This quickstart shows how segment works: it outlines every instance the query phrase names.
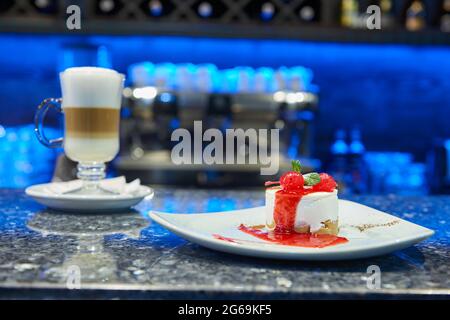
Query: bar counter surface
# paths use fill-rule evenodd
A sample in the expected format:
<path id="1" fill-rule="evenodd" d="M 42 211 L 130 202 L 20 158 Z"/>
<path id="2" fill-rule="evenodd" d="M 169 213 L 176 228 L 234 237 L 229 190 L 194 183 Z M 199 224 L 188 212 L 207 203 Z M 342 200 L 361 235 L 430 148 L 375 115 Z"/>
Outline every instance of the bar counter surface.
<path id="1" fill-rule="evenodd" d="M 140 203 L 134 211 L 112 214 L 72 214 L 52 212 L 38 204 L 24 194 L 23 190 L 0 189 L 0 299 L 29 298 L 38 299 L 61 298 L 100 298 L 104 299 L 159 298 L 191 299 L 200 298 L 288 299 L 359 298 L 450 298 L 450 196 L 354 196 L 349 199 L 393 214 L 437 231 L 431 238 L 413 247 L 386 256 L 350 261 L 315 262 L 268 260 L 239 256 L 213 251 L 188 242 L 167 231 L 150 220 L 147 213 L 151 209 L 170 212 L 210 212 L 245 208 L 264 205 L 263 191 L 200 190 L 156 188 L 154 198 Z M 374 265 L 381 269 L 381 288 L 370 289 L 367 268 Z"/>

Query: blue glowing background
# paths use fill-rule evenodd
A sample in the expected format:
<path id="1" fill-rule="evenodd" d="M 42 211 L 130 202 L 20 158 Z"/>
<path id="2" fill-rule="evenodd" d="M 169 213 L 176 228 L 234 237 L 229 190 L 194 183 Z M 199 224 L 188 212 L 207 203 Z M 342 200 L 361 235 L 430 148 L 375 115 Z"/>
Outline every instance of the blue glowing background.
<path id="1" fill-rule="evenodd" d="M 273 67 L 302 65 L 314 70 L 314 83 L 320 87 L 320 115 L 317 122 L 316 139 L 316 156 L 323 157 L 328 152 L 336 128 L 349 128 L 357 124 L 361 129 L 364 142 L 367 150 L 400 151 L 412 152 L 417 160 L 424 160 L 433 140 L 438 137 L 450 138 L 450 47 L 320 43 L 280 40 L 218 39 L 158 36 L 81 36 L 0 34 L 0 124 L 8 126 L 31 123 L 36 105 L 45 97 L 59 96 L 58 71 L 71 58 L 62 54 L 64 45 L 75 44 L 82 46 L 103 45 L 110 54 L 102 58 L 105 64 L 125 73 L 130 64 L 142 61 L 184 63 L 215 63 L 220 69 L 242 65 L 255 67 L 268 66 Z"/>

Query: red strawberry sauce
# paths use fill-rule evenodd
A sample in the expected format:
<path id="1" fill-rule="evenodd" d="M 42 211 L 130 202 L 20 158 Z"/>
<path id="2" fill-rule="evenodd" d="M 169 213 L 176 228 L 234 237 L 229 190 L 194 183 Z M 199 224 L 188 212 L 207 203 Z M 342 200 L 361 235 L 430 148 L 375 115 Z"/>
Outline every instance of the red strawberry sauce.
<path id="1" fill-rule="evenodd" d="M 274 216 L 274 221 L 276 226 L 275 233 L 287 233 L 294 232 L 295 219 L 296 215 L 296 209 L 304 193 L 305 188 L 298 192 L 289 192 L 282 190 L 280 190 L 275 193 Z"/>
<path id="2" fill-rule="evenodd" d="M 269 232 L 259 229 L 243 225 L 239 225 L 239 230 L 255 237 L 262 240 L 282 245 L 303 247 L 316 248 L 322 248 L 348 242 L 346 238 L 333 235 L 322 234 L 300 233 L 291 232 L 287 233 L 278 233 L 275 231 L 269 231 Z"/>

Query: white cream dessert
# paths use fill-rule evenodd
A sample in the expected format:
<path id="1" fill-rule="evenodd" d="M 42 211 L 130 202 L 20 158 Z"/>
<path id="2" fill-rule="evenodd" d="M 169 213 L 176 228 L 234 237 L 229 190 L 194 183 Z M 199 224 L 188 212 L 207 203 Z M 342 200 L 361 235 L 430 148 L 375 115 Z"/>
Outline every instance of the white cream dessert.
<path id="1" fill-rule="evenodd" d="M 302 233 L 335 234 L 335 236 L 338 232 L 338 206 L 337 189 L 332 192 L 314 192 L 301 196 L 295 208 L 294 224 L 293 227 L 295 232 Z M 266 225 L 269 229 L 274 230 L 276 227 L 274 212 L 275 214 L 275 201 L 276 193 L 282 189 L 280 187 L 266 189 L 265 195 Z"/>
<path id="2" fill-rule="evenodd" d="M 292 232 L 301 233 L 326 234 L 338 235 L 338 208 L 337 185 L 333 178 L 327 174 L 323 173 L 313 173 L 302 175 L 300 169 L 300 164 L 297 160 L 292 162 L 294 171 L 288 172 L 282 176 L 279 182 L 267 182 L 266 186 L 279 184 L 279 186 L 271 187 L 267 188 L 265 193 L 266 227 L 270 230 L 280 233 L 288 233 Z"/>

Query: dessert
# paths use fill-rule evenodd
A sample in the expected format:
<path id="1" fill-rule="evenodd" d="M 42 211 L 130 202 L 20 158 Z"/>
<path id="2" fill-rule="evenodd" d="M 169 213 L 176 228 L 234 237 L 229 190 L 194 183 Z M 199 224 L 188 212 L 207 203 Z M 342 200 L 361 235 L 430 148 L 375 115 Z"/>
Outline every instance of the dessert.
<path id="1" fill-rule="evenodd" d="M 323 248 L 347 243 L 348 239 L 338 236 L 338 210 L 337 185 L 333 178 L 325 173 L 315 173 L 302 174 L 299 161 L 292 161 L 293 170 L 284 174 L 278 182 L 266 182 L 266 224 L 250 226 L 242 224 L 238 227 L 239 231 L 264 241 L 280 245 L 293 246 L 309 248 Z M 215 233 L 214 238 L 224 241 L 236 243 L 248 243 L 252 240 L 246 240 L 224 237 Z"/>
<path id="2" fill-rule="evenodd" d="M 268 182 L 266 192 L 266 228 L 277 233 L 304 233 L 338 235 L 338 210 L 337 185 L 333 178 L 325 173 L 311 173 L 302 175 L 300 169 L 300 165 L 298 161 L 293 161 L 293 171 L 287 173 L 282 176 L 279 182 Z"/>

